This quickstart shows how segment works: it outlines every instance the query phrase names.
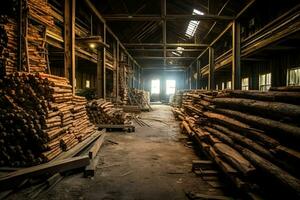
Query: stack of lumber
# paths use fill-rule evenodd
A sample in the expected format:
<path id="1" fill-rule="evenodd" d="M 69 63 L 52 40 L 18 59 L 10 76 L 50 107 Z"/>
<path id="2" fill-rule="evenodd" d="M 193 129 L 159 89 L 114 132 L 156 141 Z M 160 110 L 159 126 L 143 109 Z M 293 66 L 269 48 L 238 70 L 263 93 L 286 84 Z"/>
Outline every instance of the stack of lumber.
<path id="1" fill-rule="evenodd" d="M 131 97 L 134 99 L 131 99 L 131 104 L 136 104 L 140 106 L 142 108 L 140 109 L 145 109 L 149 108 L 150 102 L 150 93 L 147 91 L 137 89 L 134 88 L 130 89 L 130 91 Z"/>
<path id="2" fill-rule="evenodd" d="M 126 114 L 124 113 L 122 108 L 117 108 L 110 102 L 103 99 L 96 99 L 98 100 L 93 100 L 89 102 L 88 101 L 87 108 L 89 117 L 91 121 L 95 124 L 125 124 L 126 122 Z"/>
<path id="3" fill-rule="evenodd" d="M 0 75 L 4 75 L 10 73 L 12 73 L 16 71 L 17 61 L 17 49 L 18 45 L 17 40 L 17 29 L 15 20 L 12 19 L 5 16 L 1 16 L 0 19 L 0 47 L 1 45 L 0 52 Z"/>
<path id="4" fill-rule="evenodd" d="M 182 129 L 191 136 L 196 139 L 202 149 L 210 158 L 216 162 L 219 166 L 231 179 L 235 183 L 237 187 L 245 191 L 249 194 L 255 192 L 270 191 L 280 187 L 277 191 L 280 195 L 288 195 L 294 198 L 300 196 L 300 175 L 299 171 L 300 163 L 300 150 L 299 146 L 300 138 L 300 92 L 277 88 L 273 88 L 274 91 L 265 92 L 255 91 L 230 91 L 221 92 L 194 90 L 183 93 L 183 99 L 182 108 L 174 108 L 173 112 L 177 118 L 182 120 Z M 269 182 L 273 183 L 271 188 Z"/>
<path id="5" fill-rule="evenodd" d="M 25 38 L 25 44 L 27 61 L 26 64 L 27 71 L 32 73 L 37 72 L 45 72 L 48 68 L 48 64 L 46 42 L 46 36 L 47 28 L 55 25 L 53 16 L 51 15 L 52 9 L 46 0 L 27 0 L 28 15 L 29 19 L 31 19 L 27 25 L 27 28 L 24 30 L 27 30 Z"/>
<path id="6" fill-rule="evenodd" d="M 83 130 L 87 125 L 77 118 L 82 116 L 83 110 L 79 108 L 78 104 L 84 108 L 83 103 L 79 103 L 78 98 L 81 102 L 85 102 L 79 97 L 73 96 L 71 86 L 66 78 L 59 77 L 42 73 L 32 74 L 24 72 L 15 72 L 0 79 L 0 159 L 0 165 L 11 166 L 17 167 L 34 165 L 52 160 L 64 150 L 68 150 L 80 141 L 86 138 L 90 135 L 89 131 Z M 73 130 L 76 126 L 76 131 Z"/>
<path id="7" fill-rule="evenodd" d="M 54 26 L 54 20 L 52 14 L 51 16 L 52 10 L 51 6 L 47 3 L 47 0 L 28 0 L 27 2 L 28 12 L 30 17 L 35 20 L 45 25 L 46 26 L 50 26 L 48 27 Z"/>
<path id="8" fill-rule="evenodd" d="M 176 90 L 175 94 L 174 95 L 172 103 L 171 103 L 173 107 L 181 107 L 182 103 L 182 96 L 184 92 L 184 90 Z"/>
<path id="9" fill-rule="evenodd" d="M 28 29 L 27 42 L 28 40 L 28 61 L 29 69 L 28 71 L 33 73 L 36 72 L 46 72 L 47 68 L 47 62 L 46 58 L 47 50 L 45 47 L 46 41 L 46 32 L 44 27 L 39 25 L 35 25 L 29 24 Z"/>
<path id="10" fill-rule="evenodd" d="M 126 68 L 124 64 L 122 64 L 119 71 L 119 91 L 120 99 L 124 105 L 127 105 L 128 103 L 128 82 L 127 77 Z"/>

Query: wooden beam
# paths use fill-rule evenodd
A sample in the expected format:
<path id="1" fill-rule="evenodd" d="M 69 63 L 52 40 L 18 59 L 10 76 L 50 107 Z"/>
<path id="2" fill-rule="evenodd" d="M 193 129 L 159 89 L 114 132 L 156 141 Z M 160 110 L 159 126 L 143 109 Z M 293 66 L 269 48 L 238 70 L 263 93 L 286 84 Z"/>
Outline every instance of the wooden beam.
<path id="1" fill-rule="evenodd" d="M 90 162 L 89 157 L 87 156 L 81 156 L 79 157 L 69 158 L 61 160 L 49 162 L 48 163 L 42 164 L 35 166 L 26 168 L 10 173 L 5 176 L 0 178 L 1 191 L 2 190 L 3 190 L 15 187 L 17 183 L 18 183 L 27 178 L 31 178 L 43 175 L 47 173 L 52 174 L 53 174 L 83 167 L 89 164 Z"/>
<path id="2" fill-rule="evenodd" d="M 70 3 L 71 5 L 70 1 L 72 0 L 65 0 L 64 11 L 64 76 L 67 78 L 69 78 L 69 70 L 71 61 L 70 50 L 70 44 L 71 30 L 72 32 L 70 25 Z"/>
<path id="3" fill-rule="evenodd" d="M 213 47 L 209 47 L 209 67 L 208 82 L 208 90 L 214 90 L 215 88 L 215 79 L 214 74 L 215 68 L 214 55 L 214 51 Z"/>
<path id="4" fill-rule="evenodd" d="M 104 16 L 104 19 L 107 21 L 158 21 L 165 20 L 169 21 L 184 20 L 190 21 L 191 20 L 196 20 L 201 21 L 199 20 L 222 21 L 227 21 L 232 20 L 235 18 L 231 16 L 209 15 L 211 14 L 199 15 L 194 15 L 174 14 L 169 14 L 165 16 L 153 15 L 127 15 L 119 14 L 115 14 L 113 15 L 108 15 Z"/>
<path id="5" fill-rule="evenodd" d="M 188 43 L 167 43 L 166 46 L 169 47 L 207 47 L 209 46 L 208 44 L 204 44 Z M 162 46 L 163 48 L 164 44 L 165 43 L 124 43 L 124 46 L 128 47 L 135 46 Z"/>
<path id="6" fill-rule="evenodd" d="M 116 98 L 118 103 L 119 97 L 119 72 L 120 68 L 119 70 L 120 64 L 119 66 L 120 58 L 120 46 L 119 41 L 116 41 Z"/>
<path id="7" fill-rule="evenodd" d="M 75 75 L 75 5 L 76 0 L 65 0 L 65 6 L 64 11 L 65 9 L 64 16 L 64 76 L 69 79 L 72 86 L 72 91 L 74 95 L 75 93 L 75 88 L 76 84 Z"/>
<path id="8" fill-rule="evenodd" d="M 98 153 L 104 141 L 105 135 L 106 135 L 105 133 L 103 134 L 99 137 L 91 148 L 88 153 L 90 159 L 94 159 Z"/>
<path id="9" fill-rule="evenodd" d="M 136 56 L 135 59 L 151 59 L 155 60 L 170 59 L 178 59 L 176 60 L 181 59 L 195 59 L 195 57 L 168 57 L 164 58 L 163 56 L 159 57 L 160 56 L 151 56 L 153 57 L 149 56 Z"/>
<path id="10" fill-rule="evenodd" d="M 235 90 L 240 90 L 241 88 L 241 48 L 240 29 L 240 25 L 236 20 L 233 22 L 232 29 L 232 52 L 232 89 Z"/>

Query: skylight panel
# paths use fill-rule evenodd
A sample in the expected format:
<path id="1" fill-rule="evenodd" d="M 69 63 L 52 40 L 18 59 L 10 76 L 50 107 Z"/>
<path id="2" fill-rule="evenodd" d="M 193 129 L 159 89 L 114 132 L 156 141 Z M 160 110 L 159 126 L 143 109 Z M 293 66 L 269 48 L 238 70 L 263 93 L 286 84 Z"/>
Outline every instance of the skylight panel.
<path id="1" fill-rule="evenodd" d="M 177 56 L 181 56 L 183 52 L 184 48 L 182 47 L 178 47 L 177 46 L 176 51 L 172 51 L 172 54 Z"/>
<path id="2" fill-rule="evenodd" d="M 197 28 L 200 23 L 200 21 L 191 20 L 189 23 L 189 24 L 186 31 L 185 35 L 190 38 L 193 37 L 197 29 Z M 198 10 L 194 9 L 192 15 L 204 15 L 204 13 Z"/>

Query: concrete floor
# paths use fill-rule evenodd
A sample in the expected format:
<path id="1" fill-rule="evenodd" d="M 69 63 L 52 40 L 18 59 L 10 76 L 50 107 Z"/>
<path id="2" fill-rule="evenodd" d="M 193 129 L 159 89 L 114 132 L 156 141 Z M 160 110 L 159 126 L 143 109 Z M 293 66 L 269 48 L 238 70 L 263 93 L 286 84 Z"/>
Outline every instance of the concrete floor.
<path id="1" fill-rule="evenodd" d="M 150 127 L 136 125 L 136 131 L 132 133 L 115 132 L 107 133 L 106 139 L 119 143 L 116 144 L 106 141 L 100 150 L 98 167 L 95 177 L 91 178 L 84 178 L 82 173 L 66 177 L 49 192 L 41 194 L 37 199 L 83 199 L 116 200 L 176 200 L 187 199 L 185 192 L 192 192 L 206 194 L 219 195 L 223 194 L 223 191 L 215 188 L 200 177 L 195 175 L 191 170 L 192 166 L 192 160 L 199 159 L 192 148 L 187 145 L 186 136 L 180 133 L 179 124 L 174 118 L 171 111 L 171 107 L 163 105 L 153 105 L 154 111 L 143 113 L 140 115 Z"/>

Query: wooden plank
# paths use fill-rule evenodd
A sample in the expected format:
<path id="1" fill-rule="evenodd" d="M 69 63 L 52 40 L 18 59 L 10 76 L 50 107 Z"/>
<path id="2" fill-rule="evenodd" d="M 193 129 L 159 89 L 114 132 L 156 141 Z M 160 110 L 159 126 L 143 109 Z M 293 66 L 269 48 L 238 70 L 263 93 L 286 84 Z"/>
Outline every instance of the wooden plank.
<path id="1" fill-rule="evenodd" d="M 104 132 L 102 131 L 96 131 L 95 133 L 88 138 L 82 142 L 81 142 L 73 148 L 66 152 L 61 154 L 54 159 L 54 160 L 58 160 L 72 157 L 77 155 L 90 145 L 93 142 L 101 136 Z"/>
<path id="2" fill-rule="evenodd" d="M 105 133 L 101 135 L 97 140 L 90 150 L 89 150 L 88 154 L 90 158 L 90 159 L 94 159 L 98 153 L 104 141 L 104 139 L 106 135 Z"/>
<path id="3" fill-rule="evenodd" d="M 89 157 L 87 156 L 79 156 L 81 157 L 77 157 L 65 159 L 60 160 L 47 163 L 36 166 L 30 167 L 20 170 L 11 173 L 4 177 L 1 177 L 0 180 L 1 190 L 2 190 L 14 187 L 17 183 L 27 178 L 37 177 L 38 176 L 43 175 L 46 173 L 53 173 L 62 172 L 74 169 L 83 167 L 89 164 L 90 162 Z"/>

